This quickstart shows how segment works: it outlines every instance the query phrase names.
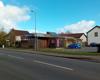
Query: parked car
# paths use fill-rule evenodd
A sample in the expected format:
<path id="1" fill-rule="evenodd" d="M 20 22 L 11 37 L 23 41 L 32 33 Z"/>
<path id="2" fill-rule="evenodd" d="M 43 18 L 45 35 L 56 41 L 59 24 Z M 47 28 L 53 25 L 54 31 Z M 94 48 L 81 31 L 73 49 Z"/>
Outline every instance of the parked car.
<path id="1" fill-rule="evenodd" d="M 79 43 L 73 43 L 69 45 L 68 48 L 74 49 L 78 49 L 81 48 L 81 44 Z"/>
<path id="2" fill-rule="evenodd" d="M 92 43 L 91 42 L 90 47 L 97 47 L 97 44 L 96 43 Z"/>

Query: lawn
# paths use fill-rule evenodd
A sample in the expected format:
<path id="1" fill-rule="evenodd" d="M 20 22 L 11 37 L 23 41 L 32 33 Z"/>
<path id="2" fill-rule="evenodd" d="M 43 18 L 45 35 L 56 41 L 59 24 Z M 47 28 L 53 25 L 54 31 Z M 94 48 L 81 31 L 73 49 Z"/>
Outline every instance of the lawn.
<path id="1" fill-rule="evenodd" d="M 81 52 L 75 51 L 72 50 L 74 49 L 71 49 L 67 51 L 67 49 L 61 48 L 47 48 L 43 49 L 38 49 L 37 51 L 41 52 L 46 52 L 50 54 L 50 53 L 57 54 L 70 55 L 80 55 L 93 56 L 100 56 L 100 53 L 92 52 L 83 52 L 79 51 Z M 34 51 L 34 49 L 30 49 L 22 48 L 4 48 L 8 50 L 21 51 L 30 52 Z M 45 53 L 45 54 L 46 54 L 47 53 Z"/>
<path id="2" fill-rule="evenodd" d="M 53 48 L 55 49 L 51 48 L 53 49 L 47 48 L 45 49 L 39 49 L 39 51 L 51 53 L 55 53 L 68 55 L 87 55 L 96 56 L 100 56 L 100 53 L 92 52 L 84 52 L 72 51 L 70 51 L 72 50 L 68 51 L 62 48 L 60 49 L 61 48 L 57 49 Z"/>

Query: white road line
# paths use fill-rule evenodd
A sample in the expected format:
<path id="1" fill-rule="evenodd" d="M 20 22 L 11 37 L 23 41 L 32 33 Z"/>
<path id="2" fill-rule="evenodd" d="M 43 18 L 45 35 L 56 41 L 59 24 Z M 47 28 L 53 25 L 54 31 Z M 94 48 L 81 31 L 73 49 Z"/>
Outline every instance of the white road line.
<path id="1" fill-rule="evenodd" d="M 32 61 L 34 62 L 47 65 L 54 67 L 55 67 L 67 70 L 73 71 L 74 70 L 70 68 L 57 65 L 44 62 L 36 60 Z"/>
<path id="2" fill-rule="evenodd" d="M 7 55 L 7 56 L 19 59 L 24 59 L 24 58 L 16 56 L 11 55 Z"/>

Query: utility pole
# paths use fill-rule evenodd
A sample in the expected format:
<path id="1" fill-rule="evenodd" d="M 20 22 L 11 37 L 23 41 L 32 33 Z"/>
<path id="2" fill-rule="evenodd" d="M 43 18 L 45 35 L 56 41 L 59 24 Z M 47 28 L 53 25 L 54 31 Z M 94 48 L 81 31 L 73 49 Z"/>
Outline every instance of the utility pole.
<path id="1" fill-rule="evenodd" d="M 34 37 L 35 41 L 34 39 L 35 45 L 34 47 L 35 49 L 36 52 L 38 47 L 37 41 L 38 43 L 37 38 L 38 40 L 36 29 L 37 31 L 37 29 L 36 25 L 37 27 L 36 22 L 36 11 L 32 10 L 31 11 L 33 14 L 34 12 L 34 21 L 35 33 Z"/>

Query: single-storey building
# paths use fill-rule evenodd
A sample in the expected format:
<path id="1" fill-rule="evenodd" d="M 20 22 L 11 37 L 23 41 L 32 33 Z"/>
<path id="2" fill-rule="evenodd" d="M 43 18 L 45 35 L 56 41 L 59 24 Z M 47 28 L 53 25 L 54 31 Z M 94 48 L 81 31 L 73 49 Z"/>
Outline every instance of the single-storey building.
<path id="1" fill-rule="evenodd" d="M 53 48 L 60 47 L 60 45 L 58 44 L 60 44 L 59 40 L 60 40 L 57 34 L 52 32 L 47 32 L 47 34 L 39 33 L 34 34 L 36 33 L 29 33 L 28 31 L 18 30 L 12 29 L 8 34 L 6 40 L 7 38 L 6 42 L 7 41 L 8 46 L 18 47 L 29 48 L 36 48 L 34 47 L 43 48 L 48 48 L 55 47 Z"/>
<path id="2" fill-rule="evenodd" d="M 66 48 L 69 44 L 74 43 L 81 43 L 82 45 L 86 45 L 85 44 L 87 41 L 87 36 L 83 33 L 61 33 L 63 34 L 58 34 L 61 36 L 65 38 L 65 42 Z"/>
<path id="3" fill-rule="evenodd" d="M 85 43 L 86 41 L 86 37 L 84 33 L 79 33 L 75 34 L 69 33 L 71 34 L 57 34 L 53 32 L 47 32 L 46 34 L 40 33 L 29 33 L 28 31 L 18 30 L 12 29 L 7 36 L 7 41 L 6 39 L 8 46 L 18 47 L 29 48 L 52 48 L 67 47 L 69 44 L 74 43 Z"/>
<path id="4" fill-rule="evenodd" d="M 36 48 L 34 47 L 43 48 L 47 48 L 49 44 L 48 43 L 49 38 L 48 37 L 46 34 L 38 33 L 37 34 L 33 33 L 29 33 L 28 31 L 18 30 L 12 29 L 8 34 L 6 37 L 6 41 L 8 42 L 6 42 L 8 46 L 14 47 L 18 47 L 29 48 Z"/>
<path id="5" fill-rule="evenodd" d="M 27 31 L 19 30 L 11 29 L 11 30 L 6 36 L 6 42 L 8 46 L 15 46 L 16 41 L 21 41 L 21 36 L 24 35 L 29 35 L 29 32 Z"/>

